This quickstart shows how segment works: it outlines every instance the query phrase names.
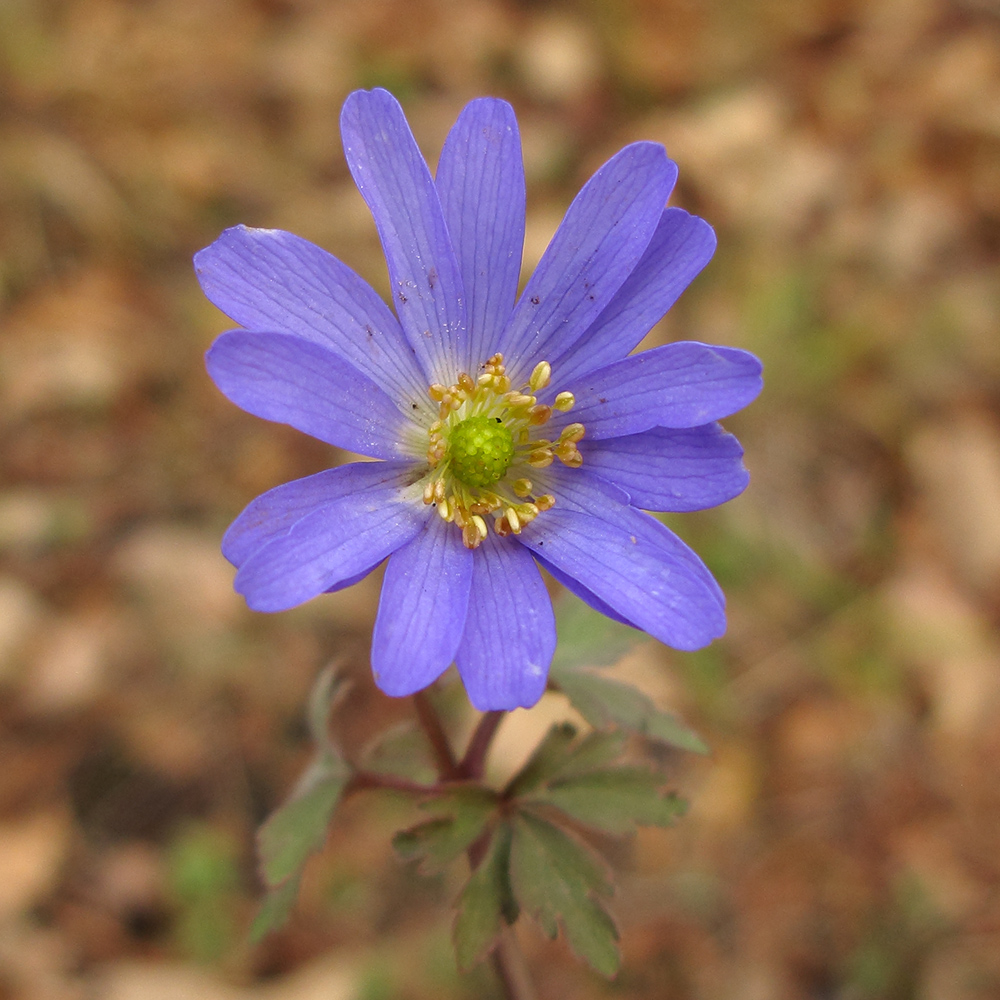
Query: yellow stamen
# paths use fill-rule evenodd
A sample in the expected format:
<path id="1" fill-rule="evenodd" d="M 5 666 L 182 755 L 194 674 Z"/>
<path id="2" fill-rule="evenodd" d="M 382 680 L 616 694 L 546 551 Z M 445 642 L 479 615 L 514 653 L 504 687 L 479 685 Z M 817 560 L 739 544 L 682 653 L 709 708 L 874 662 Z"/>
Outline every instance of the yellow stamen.
<path id="1" fill-rule="evenodd" d="M 554 457 L 552 451 L 546 447 L 533 452 L 528 457 L 526 462 L 534 468 L 545 468 L 552 464 Z"/>
<path id="2" fill-rule="evenodd" d="M 533 370 L 529 380 L 529 385 L 532 391 L 536 392 L 549 385 L 551 378 L 551 365 L 546 361 L 540 361 Z"/>
<path id="3" fill-rule="evenodd" d="M 568 424 L 553 441 L 542 437 L 539 428 L 548 423 L 555 411 L 566 412 L 576 403 L 572 393 L 560 392 L 551 404 L 540 404 L 535 394 L 551 385 L 552 365 L 544 360 L 535 364 L 528 381 L 513 389 L 501 353 L 496 353 L 472 373 L 460 372 L 451 386 L 435 383 L 427 388 L 431 399 L 438 403 L 438 418 L 428 427 L 427 458 L 429 470 L 422 494 L 425 503 L 435 505 L 439 517 L 461 529 L 463 544 L 474 550 L 488 536 L 488 519 L 491 514 L 495 533 L 502 538 L 517 533 L 556 502 L 553 494 L 534 495 L 534 475 L 524 475 L 530 468 L 545 469 L 557 459 L 570 468 L 580 467 L 584 460 L 576 444 L 585 436 L 582 423 Z M 496 480 L 481 477 L 473 463 L 481 442 L 471 445 L 473 428 L 489 440 L 504 432 L 514 451 L 496 467 Z M 493 428 L 493 421 L 502 426 L 502 431 Z"/>
<path id="4" fill-rule="evenodd" d="M 529 407 L 534 405 L 536 401 L 534 396 L 528 395 L 518 392 L 510 392 L 503 396 L 508 405 L 512 407 Z"/>
<path id="5" fill-rule="evenodd" d="M 462 527 L 462 539 L 465 547 L 474 550 L 481 544 L 482 539 L 477 528 L 474 524 L 469 523 Z"/>

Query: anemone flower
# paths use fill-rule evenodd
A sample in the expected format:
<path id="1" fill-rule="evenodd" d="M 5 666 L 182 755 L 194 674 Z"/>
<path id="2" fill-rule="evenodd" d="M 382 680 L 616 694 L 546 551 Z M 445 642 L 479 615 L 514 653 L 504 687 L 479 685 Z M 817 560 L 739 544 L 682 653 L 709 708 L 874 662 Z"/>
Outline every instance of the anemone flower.
<path id="1" fill-rule="evenodd" d="M 194 258 L 207 297 L 242 328 L 222 334 L 207 352 L 207 369 L 222 392 L 242 409 L 376 461 L 351 462 L 274 488 L 251 502 L 223 537 L 223 552 L 237 569 L 235 586 L 253 610 L 276 612 L 354 584 L 388 558 L 370 653 L 376 683 L 391 696 L 414 694 L 455 662 L 472 703 L 482 711 L 533 705 L 542 694 L 556 642 L 553 612 L 539 566 L 596 609 L 681 650 L 699 649 L 725 629 L 724 596 L 702 561 L 649 511 L 689 511 L 715 506 L 742 492 L 747 482 L 741 446 L 715 422 L 745 406 L 761 389 L 761 363 L 744 350 L 681 341 L 630 354 L 712 256 L 716 237 L 706 222 L 666 203 L 678 172 L 660 144 L 637 141 L 603 164 L 576 197 L 521 295 L 517 296 L 525 220 L 525 186 L 517 122 L 509 104 L 489 97 L 468 103 L 449 134 L 433 178 L 395 98 L 383 89 L 351 93 L 340 118 L 348 168 L 375 219 L 386 258 L 395 312 L 353 270 L 315 245 L 288 232 L 234 227 Z"/>

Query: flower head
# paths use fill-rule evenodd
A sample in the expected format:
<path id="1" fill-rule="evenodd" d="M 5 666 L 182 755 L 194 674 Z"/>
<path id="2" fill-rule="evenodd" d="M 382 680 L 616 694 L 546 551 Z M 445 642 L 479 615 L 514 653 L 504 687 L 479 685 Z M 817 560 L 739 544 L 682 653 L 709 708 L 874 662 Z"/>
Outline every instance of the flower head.
<path id="1" fill-rule="evenodd" d="M 630 144 L 600 168 L 579 193 L 519 298 L 517 294 L 525 219 L 524 178 L 516 119 L 509 105 L 495 98 L 472 101 L 450 131 L 433 179 L 395 99 L 384 89 L 351 93 L 340 117 L 344 150 L 352 174 L 374 217 L 387 260 L 396 314 L 346 264 L 288 232 L 235 227 L 194 258 L 205 294 L 242 328 L 219 336 L 207 354 L 208 370 L 223 394 L 247 411 L 380 461 L 345 464 L 278 487 L 253 500 L 224 535 L 223 552 L 238 570 L 234 584 L 256 611 L 279 611 L 355 583 L 388 557 L 371 649 L 376 683 L 390 695 L 407 695 L 428 685 L 455 661 L 473 704 L 484 710 L 534 705 L 542 693 L 555 645 L 554 619 L 539 564 L 593 607 L 680 649 L 698 649 L 725 631 L 724 600 L 699 557 L 646 511 L 685 511 L 714 506 L 742 492 L 747 482 L 740 445 L 715 422 L 748 404 L 760 392 L 760 364 L 753 355 L 734 349 L 683 341 L 629 355 L 713 254 L 716 239 L 709 225 L 677 208 L 665 208 L 677 171 L 659 144 Z"/>

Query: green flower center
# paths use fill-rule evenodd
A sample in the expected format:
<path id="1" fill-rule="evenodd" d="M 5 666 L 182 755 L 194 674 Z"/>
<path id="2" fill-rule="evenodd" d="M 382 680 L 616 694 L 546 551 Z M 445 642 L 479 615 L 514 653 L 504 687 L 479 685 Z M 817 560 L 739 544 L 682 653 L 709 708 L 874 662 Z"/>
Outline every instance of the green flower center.
<path id="1" fill-rule="evenodd" d="M 468 486 L 481 488 L 489 486 L 497 482 L 505 475 L 513 460 L 515 451 L 514 442 L 511 432 L 500 418 L 481 415 L 469 417 L 457 423 L 450 432 L 448 443 L 448 453 L 453 477 Z"/>
<path id="2" fill-rule="evenodd" d="M 571 392 L 558 393 L 550 404 L 539 404 L 536 394 L 550 383 L 551 367 L 545 360 L 535 366 L 528 381 L 519 389 L 513 388 L 507 375 L 502 354 L 496 353 L 480 366 L 476 379 L 461 371 L 455 384 L 448 386 L 436 382 L 427 388 L 431 399 L 439 405 L 438 418 L 428 426 L 427 473 L 423 481 L 423 503 L 435 506 L 438 516 L 461 529 L 464 545 L 475 550 L 489 534 L 486 518 L 492 515 L 495 533 L 501 537 L 521 532 L 523 526 L 554 505 L 554 495 L 537 490 L 531 478 L 557 459 L 570 468 L 579 468 L 584 459 L 577 446 L 586 431 L 581 423 L 564 424 L 555 441 L 538 435 L 555 411 L 566 413 L 576 402 Z"/>

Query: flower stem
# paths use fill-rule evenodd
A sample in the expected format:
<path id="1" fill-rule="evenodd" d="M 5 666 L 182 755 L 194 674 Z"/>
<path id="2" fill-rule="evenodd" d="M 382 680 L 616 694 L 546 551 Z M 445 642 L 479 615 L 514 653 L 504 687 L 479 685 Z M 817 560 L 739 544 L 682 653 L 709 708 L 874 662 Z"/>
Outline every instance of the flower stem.
<path id="1" fill-rule="evenodd" d="M 507 1000 L 537 1000 L 537 996 L 530 978 L 525 960 L 512 928 L 504 927 L 491 957 L 493 966 L 502 985 Z"/>
<path id="2" fill-rule="evenodd" d="M 438 784 L 420 784 L 392 775 L 366 771 L 357 771 L 350 780 L 344 791 L 345 796 L 354 792 L 375 789 L 385 789 L 425 797 L 429 797 L 442 792 L 442 786 Z"/>
<path id="3" fill-rule="evenodd" d="M 487 754 L 493 738 L 505 714 L 505 711 L 491 711 L 484 714 L 480 720 L 471 738 L 465 754 L 458 766 L 458 770 L 461 776 L 475 780 L 482 779 Z"/>
<path id="4" fill-rule="evenodd" d="M 452 780 L 459 777 L 459 767 L 439 716 L 427 694 L 422 690 L 413 695 L 414 703 L 418 718 L 431 746 L 441 780 Z"/>
<path id="5" fill-rule="evenodd" d="M 430 699 L 424 691 L 413 695 L 416 712 L 434 753 L 441 781 L 464 780 L 481 780 L 489 747 L 506 712 L 502 711 L 487 711 L 479 721 L 460 762 L 456 760 L 440 718 Z M 493 967 L 502 987 L 506 1000 L 538 1000 L 529 975 L 526 962 L 511 927 L 503 926 L 491 957 Z M 471 868 L 475 871 L 485 854 L 489 843 L 489 833 L 469 847 L 467 852 Z M 394 787 L 399 790 L 415 792 L 424 787 L 401 781 L 390 784 L 379 782 L 382 787 Z M 365 774 L 361 780 L 370 779 Z"/>

